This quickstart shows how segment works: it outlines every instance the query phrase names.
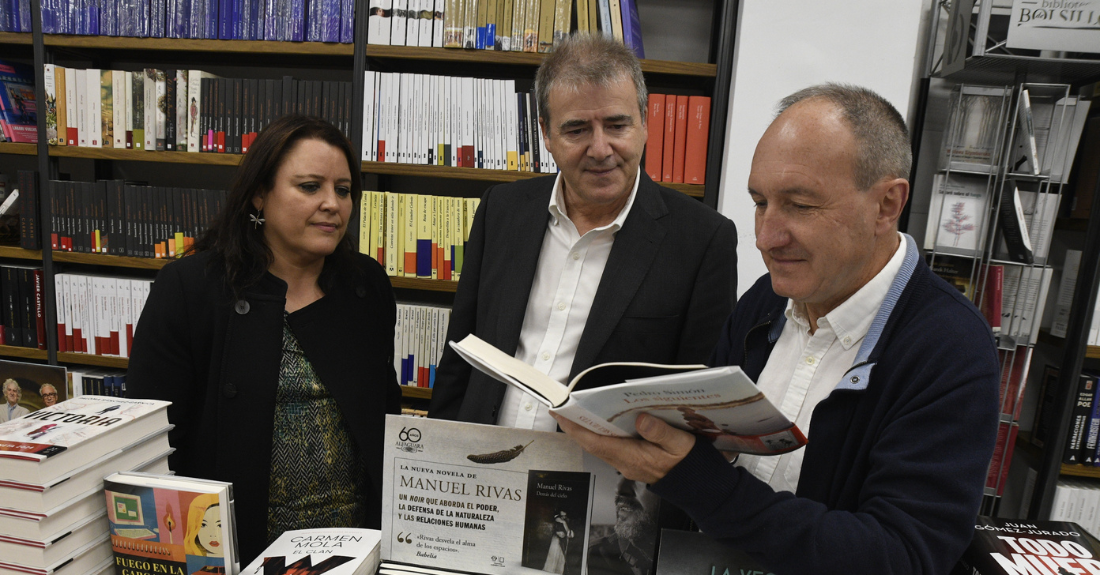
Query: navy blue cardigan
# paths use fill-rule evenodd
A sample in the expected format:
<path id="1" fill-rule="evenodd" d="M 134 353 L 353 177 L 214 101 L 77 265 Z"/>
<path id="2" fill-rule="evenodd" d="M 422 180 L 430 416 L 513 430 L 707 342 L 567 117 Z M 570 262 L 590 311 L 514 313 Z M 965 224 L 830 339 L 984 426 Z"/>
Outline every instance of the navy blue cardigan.
<path id="1" fill-rule="evenodd" d="M 906 263 L 866 338 L 855 366 L 813 413 L 797 494 L 776 491 L 741 468 L 730 466 L 709 443 L 701 442 L 665 477 L 650 488 L 686 511 L 706 534 L 752 554 L 776 574 L 948 573 L 970 541 L 997 432 L 999 368 L 995 345 L 985 319 L 957 290 L 933 274 L 918 255 L 914 242 L 906 235 Z M 773 293 L 769 276 L 764 276 L 740 299 L 712 356 L 712 365 L 740 365 L 753 380 L 758 378 L 782 329 L 787 299 Z"/>

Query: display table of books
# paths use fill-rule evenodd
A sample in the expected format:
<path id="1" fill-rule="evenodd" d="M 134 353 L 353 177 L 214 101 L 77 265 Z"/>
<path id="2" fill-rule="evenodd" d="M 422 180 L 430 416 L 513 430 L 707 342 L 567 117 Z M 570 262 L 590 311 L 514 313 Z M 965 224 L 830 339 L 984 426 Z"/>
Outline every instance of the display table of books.
<path id="1" fill-rule="evenodd" d="M 104 476 L 116 471 L 141 470 L 157 473 L 168 473 L 167 457 L 171 452 L 168 442 L 167 402 L 96 396 L 81 396 L 31 413 L 23 417 L 0 424 L 0 575 L 97 575 L 111 570 L 113 565 L 103 481 Z"/>

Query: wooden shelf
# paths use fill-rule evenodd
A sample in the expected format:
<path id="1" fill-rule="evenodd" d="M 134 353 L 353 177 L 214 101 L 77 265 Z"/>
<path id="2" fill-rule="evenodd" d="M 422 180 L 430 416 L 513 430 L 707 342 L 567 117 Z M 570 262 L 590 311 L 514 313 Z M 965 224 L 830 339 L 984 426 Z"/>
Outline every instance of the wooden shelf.
<path id="1" fill-rule="evenodd" d="M 57 262 L 132 268 L 139 269 L 149 269 L 158 270 L 173 259 L 164 259 L 115 256 L 103 254 L 82 253 L 59 251 L 54 251 L 52 256 L 54 261 Z"/>
<path id="2" fill-rule="evenodd" d="M 377 162 L 363 161 L 361 165 L 361 170 L 366 173 L 391 175 L 462 179 L 492 182 L 511 182 L 545 176 L 550 174 L 505 170 L 483 169 L 447 166 L 408 164 L 389 162 Z M 703 197 L 705 191 L 703 185 L 687 184 L 658 183 L 693 197 Z"/>
<path id="3" fill-rule="evenodd" d="M 18 155 L 37 155 L 37 145 L 35 144 L 22 143 L 0 142 L 0 153 Z"/>
<path id="4" fill-rule="evenodd" d="M 1091 346 L 1087 346 L 1086 355 L 1085 357 L 1089 359 L 1100 359 L 1100 346 L 1093 346 L 1089 345 Z"/>
<path id="5" fill-rule="evenodd" d="M 1061 468 L 1061 474 L 1065 475 L 1081 477 L 1100 478 L 1100 467 L 1080 465 L 1071 465 L 1063 464 Z"/>
<path id="6" fill-rule="evenodd" d="M 537 67 L 545 59 L 545 54 L 483 50 L 367 45 L 367 56 L 374 58 L 424 60 L 497 64 Z M 715 78 L 717 71 L 716 64 L 665 61 L 657 60 L 641 60 L 642 71 L 646 73 Z"/>
<path id="7" fill-rule="evenodd" d="M 446 280 L 437 280 L 417 278 L 399 277 L 390 276 L 390 281 L 393 288 L 404 289 L 410 289 L 430 291 L 451 292 L 456 291 L 458 282 Z"/>
<path id="8" fill-rule="evenodd" d="M 33 43 L 32 35 L 30 33 L 8 32 L 0 32 L 0 44 L 9 44 L 32 45 Z"/>
<path id="9" fill-rule="evenodd" d="M 350 57 L 354 56 L 354 45 L 336 43 L 224 40 L 148 38 L 62 35 L 44 35 L 45 46 L 105 50 L 141 50 L 260 54 L 345 56 Z"/>
<path id="10" fill-rule="evenodd" d="M 72 146 L 49 146 L 49 155 L 55 157 L 67 157 L 109 160 L 143 161 L 172 163 L 214 165 L 235 166 L 240 164 L 243 155 L 239 154 L 155 151 L 151 152 L 142 150 L 86 147 Z"/>
<path id="11" fill-rule="evenodd" d="M 59 352 L 57 355 L 59 363 L 64 363 L 89 366 L 104 367 L 123 369 L 128 369 L 128 358 L 113 356 L 103 356 L 91 354 L 66 352 Z"/>
<path id="12" fill-rule="evenodd" d="M 424 399 L 431 400 L 431 388 L 425 388 L 406 386 L 401 386 L 402 396 L 406 398 L 415 399 Z"/>
<path id="13" fill-rule="evenodd" d="M 0 345 L 0 356 L 27 359 L 48 360 L 48 356 L 47 351 L 34 348 Z"/>
<path id="14" fill-rule="evenodd" d="M 0 245 L 0 257 L 7 258 L 11 258 L 42 261 L 42 250 L 29 250 L 14 246 Z"/>

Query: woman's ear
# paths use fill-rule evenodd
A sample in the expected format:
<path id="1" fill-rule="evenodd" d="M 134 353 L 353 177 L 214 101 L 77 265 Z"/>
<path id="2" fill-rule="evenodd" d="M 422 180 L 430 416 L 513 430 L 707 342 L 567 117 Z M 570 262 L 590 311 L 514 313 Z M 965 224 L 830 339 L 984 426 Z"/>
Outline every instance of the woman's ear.
<path id="1" fill-rule="evenodd" d="M 259 193 L 255 194 L 252 199 L 252 204 L 257 211 L 262 210 L 263 200 L 263 196 Z"/>

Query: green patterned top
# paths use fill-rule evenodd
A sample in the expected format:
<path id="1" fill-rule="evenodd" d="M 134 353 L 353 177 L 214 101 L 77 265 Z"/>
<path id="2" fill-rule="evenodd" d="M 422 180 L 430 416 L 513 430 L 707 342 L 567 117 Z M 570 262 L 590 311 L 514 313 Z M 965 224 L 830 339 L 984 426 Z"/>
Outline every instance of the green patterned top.
<path id="1" fill-rule="evenodd" d="M 286 530 L 326 527 L 358 527 L 365 524 L 366 470 L 334 398 L 329 395 L 300 346 L 284 313 L 283 332 L 283 349 L 276 398 L 272 452 L 267 534 L 269 544 Z"/>

